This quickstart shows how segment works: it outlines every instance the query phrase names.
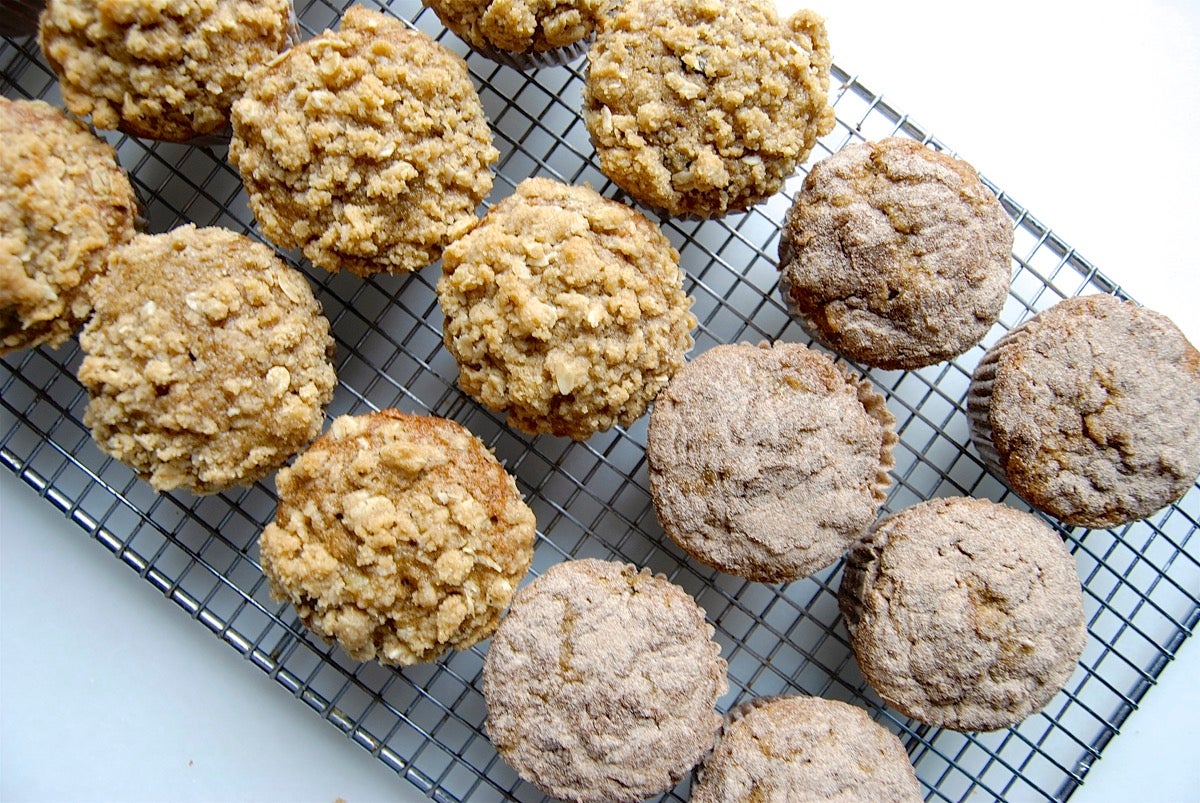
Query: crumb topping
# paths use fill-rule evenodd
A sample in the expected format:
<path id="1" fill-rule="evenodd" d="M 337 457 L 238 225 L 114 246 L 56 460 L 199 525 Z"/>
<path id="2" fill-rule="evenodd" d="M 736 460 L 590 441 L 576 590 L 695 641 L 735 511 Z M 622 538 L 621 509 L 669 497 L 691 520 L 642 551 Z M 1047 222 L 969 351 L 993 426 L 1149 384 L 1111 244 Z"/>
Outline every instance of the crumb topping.
<path id="1" fill-rule="evenodd" d="M 493 48 L 519 53 L 545 51 L 570 45 L 589 37 L 614 4 L 615 0 L 423 0 L 449 29 L 474 47 Z"/>

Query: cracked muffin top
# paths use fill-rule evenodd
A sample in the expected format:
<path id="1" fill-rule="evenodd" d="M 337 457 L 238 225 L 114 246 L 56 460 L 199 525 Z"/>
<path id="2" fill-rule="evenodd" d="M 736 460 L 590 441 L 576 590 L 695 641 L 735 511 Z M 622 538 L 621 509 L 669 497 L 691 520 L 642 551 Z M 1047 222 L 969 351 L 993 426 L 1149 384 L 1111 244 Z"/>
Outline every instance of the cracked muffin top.
<path id="1" fill-rule="evenodd" d="M 87 286 L 103 272 L 109 251 L 134 237 L 138 209 L 131 183 L 117 162 L 113 148 L 87 130 L 85 126 L 44 102 L 0 98 L 0 249 L 0 354 L 44 343 L 57 347 L 82 326 L 92 310 Z"/>
<path id="2" fill-rule="evenodd" d="M 781 22 L 771 0 L 628 0 L 601 24 L 589 53 L 582 112 L 604 174 L 641 203 L 676 216 L 713 217 L 746 209 L 778 191 L 809 154 L 819 136 L 831 131 L 835 120 L 827 99 L 831 58 L 823 19 L 807 10 Z"/>
<path id="3" fill-rule="evenodd" d="M 355 5 L 344 14 L 339 30 L 326 32 L 287 51 L 255 74 L 245 95 L 233 106 L 230 160 L 243 178 L 251 208 L 264 234 L 280 247 L 299 248 L 312 263 L 331 272 L 345 270 L 361 275 L 419 270 L 439 258 L 444 247 L 475 223 L 475 210 L 493 186 L 489 165 L 498 158 L 488 122 L 464 61 L 424 33 L 413 31 L 397 20 Z"/>
<path id="4" fill-rule="evenodd" d="M 1104 294 L 1066 299 L 1015 328 L 987 352 L 975 370 L 967 400 L 973 440 L 985 463 L 1029 503 L 1073 526 L 1108 527 L 1144 518 L 1186 494 L 1200 473 L 1200 354 L 1172 321 L 1160 314 Z"/>
<path id="5" fill-rule="evenodd" d="M 703 611 L 683 589 L 662 577 L 631 565 L 593 559 L 560 562 L 519 592 L 489 647 L 483 672 L 483 691 L 487 707 L 487 733 L 502 757 L 525 779 L 549 795 L 569 801 L 635 801 L 668 791 L 711 747 L 721 719 L 713 707 L 727 688 L 726 665 Z"/>
<path id="6" fill-rule="evenodd" d="M 781 290 L 793 313 L 810 335 L 849 359 L 886 369 L 915 369 L 960 355 L 980 341 L 998 318 L 1006 298 L 1011 274 L 1012 222 L 995 196 L 982 184 L 971 165 L 905 138 L 895 137 L 850 146 L 814 164 L 788 216 L 780 241 Z"/>
<path id="7" fill-rule="evenodd" d="M 963 731 L 994 730 L 1014 725 L 1046 705 L 1070 678 L 1086 642 L 1082 589 L 1073 558 L 1060 537 L 1034 516 L 987 500 L 958 497 L 931 500 L 906 509 L 880 522 L 849 554 L 839 590 L 839 603 L 862 674 L 889 705 L 922 722 Z"/>
<path id="8" fill-rule="evenodd" d="M 290 0 L 49 0 L 40 22 L 40 48 L 60 80 L 65 106 L 76 115 L 89 116 L 98 129 L 117 129 L 142 137 L 179 142 L 224 130 L 228 123 L 230 108 L 246 86 L 247 75 L 295 42 L 296 29 Z"/>
<path id="9" fill-rule="evenodd" d="M 433 661 L 448 649 L 464 649 L 491 635 L 531 562 L 535 535 L 535 516 L 521 498 L 513 478 L 478 438 L 454 421 L 386 410 L 366 415 L 342 416 L 278 477 L 279 505 L 275 521 L 261 533 L 260 551 L 273 598 L 290 602 L 307 628 L 338 643 L 352 659 L 402 665 Z"/>

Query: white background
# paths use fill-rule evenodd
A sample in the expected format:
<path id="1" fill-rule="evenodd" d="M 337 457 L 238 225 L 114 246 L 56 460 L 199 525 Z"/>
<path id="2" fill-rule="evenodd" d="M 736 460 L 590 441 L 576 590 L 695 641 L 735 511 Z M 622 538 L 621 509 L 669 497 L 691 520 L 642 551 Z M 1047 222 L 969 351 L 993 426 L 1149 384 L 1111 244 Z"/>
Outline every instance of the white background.
<path id="1" fill-rule="evenodd" d="M 1168 314 L 1199 344 L 1197 257 L 1200 244 L 1200 5 L 1194 2 L 1096 3 L 1009 2 L 1004 4 L 863 2 L 841 1 L 811 6 L 827 17 L 836 60 L 976 167 L 1143 303 Z M 265 800 L 409 800 L 414 791 L 153 590 L 5 472 L 0 488 L 0 799 L 11 800 Z M 1192 639 L 1104 754 L 1074 801 L 1195 799 L 1200 782 L 1197 765 L 1200 653 Z"/>

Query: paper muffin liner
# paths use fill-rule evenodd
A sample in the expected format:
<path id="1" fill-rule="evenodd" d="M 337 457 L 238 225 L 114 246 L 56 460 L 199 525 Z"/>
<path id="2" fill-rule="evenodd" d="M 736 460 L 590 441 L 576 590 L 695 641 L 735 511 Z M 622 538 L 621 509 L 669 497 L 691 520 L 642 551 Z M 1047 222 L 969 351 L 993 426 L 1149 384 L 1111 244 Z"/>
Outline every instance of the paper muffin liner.
<path id="1" fill-rule="evenodd" d="M 39 15 L 46 5 L 46 0 L 0 0 L 0 35 L 8 37 L 19 37 L 37 34 Z"/>
<path id="2" fill-rule="evenodd" d="M 565 65 L 577 60 L 585 54 L 594 39 L 594 34 L 569 45 L 543 51 L 534 50 L 518 52 L 489 47 L 473 46 L 473 50 L 494 61 L 519 71 L 524 71 Z"/>
<path id="3" fill-rule="evenodd" d="M 847 382 L 856 389 L 859 402 L 870 417 L 878 422 L 882 429 L 882 439 L 879 456 L 879 463 L 871 491 L 878 507 L 885 502 L 892 483 L 890 472 L 895 466 L 894 448 L 900 441 L 895 429 L 895 418 L 886 405 L 886 398 L 878 392 L 870 381 L 855 374 L 842 364 L 835 364 L 845 377 Z"/>
<path id="4" fill-rule="evenodd" d="M 993 432 L 990 421 L 991 397 L 999 364 L 1004 355 L 1012 352 L 1029 330 L 1031 324 L 1036 325 L 1037 315 L 1014 328 L 999 339 L 983 356 L 973 372 L 967 395 L 967 415 L 972 443 L 987 468 L 1000 479 L 1007 481 L 1007 473 L 1000 455 L 994 443 Z"/>

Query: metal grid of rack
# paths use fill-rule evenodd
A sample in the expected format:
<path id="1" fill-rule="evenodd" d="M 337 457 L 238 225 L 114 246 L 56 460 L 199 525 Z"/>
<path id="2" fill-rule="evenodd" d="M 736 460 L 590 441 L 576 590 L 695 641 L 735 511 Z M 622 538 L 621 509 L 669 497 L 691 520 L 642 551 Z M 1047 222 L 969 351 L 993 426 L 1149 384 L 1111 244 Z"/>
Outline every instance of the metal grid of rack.
<path id="1" fill-rule="evenodd" d="M 439 266 L 404 276 L 329 275 L 286 253 L 311 279 L 337 338 L 339 386 L 327 416 L 391 407 L 454 418 L 480 436 L 506 465 L 537 515 L 539 533 L 531 577 L 564 558 L 595 557 L 629 561 L 665 574 L 695 596 L 714 625 L 729 668 L 730 691 L 719 701 L 722 711 L 749 696 L 805 692 L 857 703 L 902 738 L 929 800 L 1067 798 L 1200 618 L 1200 486 L 1150 519 L 1110 531 L 1057 527 L 1078 560 L 1089 624 L 1088 646 L 1066 689 L 1043 711 L 1008 731 L 969 735 L 925 726 L 888 710 L 861 678 L 835 604 L 841 562 L 805 580 L 777 587 L 743 581 L 690 561 L 659 529 L 647 489 L 644 454 L 646 419 L 580 442 L 518 434 L 455 387 L 456 366 L 440 342 L 441 315 L 434 290 Z M 60 349 L 22 350 L 0 360 L 0 461 L 145 580 L 348 737 L 435 800 L 541 799 L 504 764 L 486 739 L 480 674 L 486 643 L 426 665 L 400 669 L 357 663 L 307 633 L 290 608 L 271 601 L 257 562 L 257 536 L 275 510 L 271 481 L 216 495 L 159 494 L 95 447 L 81 422 L 87 396 L 74 377 L 81 355 L 74 339 Z M 985 348 L 1018 322 L 1072 294 L 1121 292 L 1050 230 L 994 186 L 1014 222 L 1013 282 L 1000 322 L 982 344 L 956 360 L 912 372 L 866 371 L 887 398 L 901 437 L 887 512 L 936 496 L 970 494 L 1029 509 L 983 467 L 969 445 L 964 403 L 970 373 Z M 583 65 L 520 73 L 471 53 L 415 0 L 396 0 L 383 7 L 467 57 L 501 151 L 493 202 L 531 174 L 591 185 L 608 197 L 625 198 L 600 172 L 579 113 Z M 778 230 L 802 177 L 796 177 L 783 192 L 749 212 L 710 222 L 660 220 L 679 252 L 699 323 L 694 354 L 723 342 L 774 340 L 811 342 L 787 313 L 776 290 Z M 225 162 L 225 151 L 109 136 L 146 203 L 150 230 L 159 233 L 186 222 L 223 226 L 259 238 L 236 172 Z M 810 162 L 855 141 L 897 134 L 946 148 L 847 72 L 833 68 L 837 128 L 822 140 Z M 57 85 L 30 38 L 0 43 L 3 93 L 60 103 Z M 310 35 L 335 24 L 348 2 L 297 2 L 301 30 Z M 663 799 L 686 800 L 687 780 Z"/>

